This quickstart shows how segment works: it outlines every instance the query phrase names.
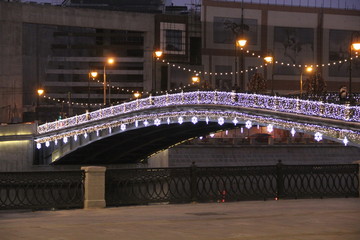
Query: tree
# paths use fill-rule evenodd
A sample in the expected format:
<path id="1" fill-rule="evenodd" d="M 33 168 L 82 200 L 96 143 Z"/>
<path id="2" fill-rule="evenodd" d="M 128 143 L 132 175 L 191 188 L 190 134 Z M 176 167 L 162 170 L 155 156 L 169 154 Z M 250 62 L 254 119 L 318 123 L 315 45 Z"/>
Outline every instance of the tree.
<path id="1" fill-rule="evenodd" d="M 263 76 L 259 73 L 258 73 L 253 74 L 253 75 L 248 83 L 248 87 L 249 91 L 257 93 L 263 92 L 267 90 L 267 83 Z"/>
<path id="2" fill-rule="evenodd" d="M 312 74 L 309 78 L 306 79 L 304 86 L 304 90 L 310 95 L 315 95 L 320 96 L 326 93 L 327 89 L 327 87 L 324 78 L 320 75 L 322 74 L 315 72 L 317 73 Z"/>

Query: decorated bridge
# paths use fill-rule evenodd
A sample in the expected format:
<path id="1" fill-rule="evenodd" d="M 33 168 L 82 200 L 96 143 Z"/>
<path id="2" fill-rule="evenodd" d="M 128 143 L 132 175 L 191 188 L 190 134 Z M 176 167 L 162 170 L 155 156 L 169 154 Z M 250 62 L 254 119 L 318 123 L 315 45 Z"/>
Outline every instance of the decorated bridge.
<path id="1" fill-rule="evenodd" d="M 145 159 L 151 155 L 187 140 L 221 130 L 236 128 L 242 126 L 249 128 L 255 125 L 266 126 L 269 132 L 276 128 L 289 130 L 293 136 L 298 132 L 312 134 L 317 141 L 328 139 L 348 145 L 360 147 L 360 107 L 346 104 L 336 104 L 274 96 L 230 92 L 208 91 L 192 91 L 144 98 L 65 119 L 40 125 L 35 139 L 40 156 L 49 163 L 58 164 L 95 164 L 128 163 Z"/>

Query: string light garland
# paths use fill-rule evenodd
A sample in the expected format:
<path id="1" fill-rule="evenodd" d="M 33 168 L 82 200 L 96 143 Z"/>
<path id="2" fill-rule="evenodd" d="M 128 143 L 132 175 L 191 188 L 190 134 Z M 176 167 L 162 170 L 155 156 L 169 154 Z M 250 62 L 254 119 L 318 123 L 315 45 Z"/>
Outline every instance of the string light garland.
<path id="1" fill-rule="evenodd" d="M 182 124 L 185 122 L 192 122 L 195 116 L 200 121 L 205 121 L 206 117 L 212 122 L 216 122 L 221 125 L 219 119 L 223 119 L 225 123 L 233 123 L 233 119 L 239 119 L 241 123 L 245 123 L 248 121 L 255 122 L 259 125 L 265 126 L 269 129 L 274 127 L 287 130 L 296 129 L 299 131 L 311 133 L 315 133 L 315 140 L 320 141 L 323 139 L 323 135 L 327 136 L 331 139 L 335 139 L 338 141 L 342 141 L 346 145 L 351 141 L 347 140 L 350 139 L 355 143 L 360 141 L 360 131 L 347 130 L 315 124 L 307 124 L 269 117 L 258 116 L 235 111 L 221 111 L 217 110 L 213 111 L 205 110 L 200 111 L 189 111 L 167 112 L 155 114 L 146 114 L 133 116 L 117 121 L 107 122 L 93 126 L 61 133 L 36 139 L 37 147 L 40 148 L 42 143 L 55 141 L 62 138 L 64 143 L 67 143 L 69 137 L 77 138 L 78 135 L 82 135 L 93 132 L 108 129 L 109 134 L 111 134 L 112 130 L 120 126 L 121 131 L 130 130 L 133 128 L 151 126 L 150 121 L 155 126 L 162 125 L 165 119 L 173 119 L 172 123 Z M 143 122 L 143 125 L 136 126 L 135 122 Z"/>
<path id="2" fill-rule="evenodd" d="M 35 140 L 39 149 L 42 143 L 51 142 L 57 143 L 57 140 L 62 139 L 65 144 L 68 140 L 68 137 L 72 137 L 82 135 L 86 138 L 87 135 L 95 131 L 98 137 L 100 130 L 108 129 L 110 135 L 113 128 L 120 127 L 122 131 L 128 130 L 129 125 L 139 126 L 140 121 L 144 127 L 149 126 L 151 121 L 156 127 L 164 123 L 162 122 L 183 124 L 182 123 L 187 121 L 195 124 L 200 121 L 204 121 L 208 124 L 211 121 L 222 125 L 226 122 L 236 125 L 240 122 L 246 124 L 255 122 L 258 125 L 264 125 L 291 130 L 292 134 L 295 135 L 295 130 L 316 133 L 333 138 L 344 143 L 346 145 L 350 142 L 360 144 L 360 133 L 356 131 L 312 124 L 302 123 L 261 116 L 258 116 L 242 113 L 243 107 L 256 109 L 258 108 L 279 111 L 314 116 L 321 116 L 326 118 L 337 119 L 344 121 L 360 122 L 360 108 L 346 105 L 326 104 L 326 103 L 304 100 L 275 97 L 263 95 L 226 92 L 203 92 L 200 91 L 176 94 L 171 94 L 164 96 L 151 97 L 126 103 L 70 118 L 38 126 L 38 133 L 42 134 Z M 171 106 L 185 106 L 204 105 L 228 106 L 234 109 L 240 107 L 239 111 L 222 111 L 218 110 L 208 111 L 188 111 L 145 114 L 137 114 L 131 117 L 125 117 L 130 113 L 144 109 L 159 108 Z M 99 120 L 112 119 L 117 115 L 117 120 L 110 122 L 106 121 L 89 127 L 89 123 Z"/>
<path id="3" fill-rule="evenodd" d="M 198 70 L 183 66 L 180 64 L 172 63 L 164 60 L 157 59 L 157 61 L 161 61 L 161 62 L 170 66 L 171 67 L 179 69 L 185 71 L 189 72 L 193 72 L 195 74 L 202 74 L 212 76 L 232 75 L 237 74 L 235 75 L 243 74 L 254 71 L 260 68 L 262 68 L 268 65 L 267 63 L 262 64 L 243 71 L 235 72 L 214 72 L 204 71 Z M 297 64 L 286 62 L 281 62 L 276 60 L 272 63 L 277 64 L 282 66 L 298 68 L 309 67 L 317 67 L 315 68 L 323 67 L 327 67 L 332 66 L 337 64 L 341 64 L 345 62 L 348 62 L 350 59 L 353 60 L 358 58 L 358 52 L 356 52 L 354 57 L 350 57 L 349 59 L 344 59 L 336 61 L 326 63 L 318 64 Z M 257 57 L 258 58 L 262 60 L 263 56 L 258 55 L 254 52 L 250 52 L 249 50 L 242 50 L 246 53 L 251 56 Z"/>
<path id="4" fill-rule="evenodd" d="M 198 91 L 194 92 L 184 92 L 159 96 L 144 98 L 91 112 L 61 120 L 44 124 L 37 127 L 40 134 L 82 124 L 88 122 L 102 119 L 144 109 L 157 108 L 168 106 L 199 105 L 221 105 L 237 107 L 257 108 L 281 112 L 293 113 L 341 120 L 346 121 L 360 122 L 360 107 L 347 105 L 343 105 L 291 98 L 254 94 L 228 92 L 208 91 Z"/>
<path id="5" fill-rule="evenodd" d="M 175 63 L 167 62 L 164 60 L 157 59 L 157 61 L 160 61 L 174 68 L 182 69 L 184 71 L 193 72 L 194 74 L 215 75 L 213 76 L 221 75 L 219 76 L 226 75 L 243 74 L 249 72 L 251 72 L 268 65 L 267 62 L 263 65 L 256 66 L 248 70 L 237 72 L 236 73 L 232 72 L 211 72 L 195 70 L 187 67 L 183 67 L 180 65 Z M 325 67 L 334 65 L 349 61 L 349 59 L 344 59 L 342 60 L 314 65 L 288 63 L 276 61 L 274 61 L 274 64 L 278 64 L 284 66 L 299 68 L 305 67 L 314 67 L 318 68 L 321 67 Z M 101 107 L 105 105 L 102 103 L 81 103 L 72 101 L 68 101 L 44 95 L 43 96 L 44 98 L 50 100 L 60 103 L 65 103 L 74 105 L 79 106 L 97 106 Z M 110 88 L 127 93 L 132 94 L 136 92 L 147 95 L 151 94 L 151 91 L 140 91 L 127 89 L 118 87 L 107 83 L 107 87 Z M 182 87 L 179 87 L 168 90 L 155 91 L 155 94 L 162 94 L 171 93 L 179 91 L 184 90 L 189 87 L 195 86 L 195 83 L 190 83 Z M 245 51 L 247 53 L 252 56 L 256 56 L 255 52 Z M 352 60 L 359 57 L 357 51 L 355 56 L 350 58 Z M 104 83 L 99 80 L 91 79 L 103 85 Z M 263 57 L 257 54 L 257 58 L 263 59 Z M 115 104 L 121 104 L 118 100 Z"/>

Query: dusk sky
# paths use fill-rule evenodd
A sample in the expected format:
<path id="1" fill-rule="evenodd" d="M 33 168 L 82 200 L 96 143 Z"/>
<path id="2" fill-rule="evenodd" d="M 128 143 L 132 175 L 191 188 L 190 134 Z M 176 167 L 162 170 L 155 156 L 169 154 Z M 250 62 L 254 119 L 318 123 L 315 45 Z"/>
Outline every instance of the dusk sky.
<path id="1" fill-rule="evenodd" d="M 292 5 L 299 6 L 297 5 L 308 6 L 315 6 L 315 4 L 319 7 L 323 5 L 326 7 L 330 7 L 335 8 L 339 7 L 342 8 L 352 8 L 359 9 L 360 11 L 360 0 L 223 0 L 221 1 L 236 2 L 242 2 L 240 1 L 246 2 L 271 4 L 288 5 Z M 172 0 L 175 6 L 176 5 L 180 5 L 189 4 L 197 2 L 202 2 L 199 0 Z"/>
<path id="2" fill-rule="evenodd" d="M 238 2 L 244 1 L 242 2 L 257 3 L 286 5 L 305 6 L 313 6 L 322 7 L 320 6 L 335 8 L 345 8 L 356 9 L 360 10 L 360 0 L 223 0 L 221 1 Z M 176 5 L 185 5 L 190 8 L 191 4 L 198 3 L 202 0 L 172 0 L 173 4 Z M 50 2 L 57 4 L 60 4 L 64 0 L 23 0 L 23 2 L 35 1 L 44 3 L 45 2 L 49 3 Z M 170 2 L 171 0 L 165 0 Z"/>

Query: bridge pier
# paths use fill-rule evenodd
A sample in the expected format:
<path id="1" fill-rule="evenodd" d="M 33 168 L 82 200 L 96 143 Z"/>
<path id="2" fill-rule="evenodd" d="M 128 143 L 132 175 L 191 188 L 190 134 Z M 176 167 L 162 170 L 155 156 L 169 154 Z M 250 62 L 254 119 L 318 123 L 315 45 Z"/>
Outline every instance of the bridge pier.
<path id="1" fill-rule="evenodd" d="M 104 208 L 106 207 L 105 196 L 105 173 L 106 169 L 105 167 L 93 166 L 90 166 L 86 167 L 82 167 L 81 170 L 84 170 L 85 174 L 84 186 L 85 190 L 84 197 L 84 209 Z"/>

